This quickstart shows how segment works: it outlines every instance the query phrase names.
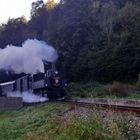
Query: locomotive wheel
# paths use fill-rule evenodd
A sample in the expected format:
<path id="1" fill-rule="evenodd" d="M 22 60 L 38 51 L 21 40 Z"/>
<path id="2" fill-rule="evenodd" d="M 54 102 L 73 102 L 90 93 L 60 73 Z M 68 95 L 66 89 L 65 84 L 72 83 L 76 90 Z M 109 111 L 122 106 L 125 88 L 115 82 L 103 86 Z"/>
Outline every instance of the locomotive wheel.
<path id="1" fill-rule="evenodd" d="M 63 89 L 59 88 L 61 89 L 56 90 L 55 95 L 56 93 L 56 99 L 60 99 L 64 97 L 65 95 Z"/>
<path id="2" fill-rule="evenodd" d="M 47 92 L 47 96 L 49 100 L 49 101 L 53 101 L 56 100 L 56 96 L 52 89 L 49 89 Z"/>
<path id="3" fill-rule="evenodd" d="M 48 97 L 50 101 L 53 101 L 64 97 L 64 91 L 61 89 L 52 89 L 48 92 L 47 93 Z"/>

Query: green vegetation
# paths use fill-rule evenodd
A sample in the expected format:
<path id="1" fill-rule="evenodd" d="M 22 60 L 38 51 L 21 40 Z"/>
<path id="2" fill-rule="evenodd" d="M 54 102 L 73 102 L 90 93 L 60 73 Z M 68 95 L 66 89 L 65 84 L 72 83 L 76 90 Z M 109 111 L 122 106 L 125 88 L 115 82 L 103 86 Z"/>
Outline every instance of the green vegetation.
<path id="1" fill-rule="evenodd" d="M 96 82 L 95 81 L 93 82 L 76 82 L 70 83 L 66 90 L 66 93 L 68 97 L 74 97 L 79 98 L 77 97 L 84 98 L 89 98 L 87 97 L 96 98 L 119 98 L 136 99 L 140 99 L 140 93 L 139 88 L 134 85 L 127 84 L 123 84 L 118 82 L 113 82 L 112 84 L 108 84 Z"/>
<path id="2" fill-rule="evenodd" d="M 88 83 L 83 82 L 79 82 L 75 83 L 77 82 L 73 83 L 75 82 L 69 84 L 69 85 L 66 89 L 66 93 L 68 97 L 79 97 L 83 98 L 88 97 L 96 97 L 98 96 L 98 92 L 104 85 L 97 82 L 86 82 Z"/>
<path id="3" fill-rule="evenodd" d="M 3 140 L 86 140 L 84 139 L 91 140 L 137 140 L 140 136 L 139 134 L 137 121 L 133 115 L 124 114 L 122 115 L 118 113 L 117 114 L 94 109 L 95 110 L 89 110 L 85 108 L 75 108 L 69 105 L 60 104 L 56 103 L 45 103 L 47 104 L 38 105 L 31 107 L 24 107 L 23 109 L 16 111 L 0 112 L 0 139 Z"/>

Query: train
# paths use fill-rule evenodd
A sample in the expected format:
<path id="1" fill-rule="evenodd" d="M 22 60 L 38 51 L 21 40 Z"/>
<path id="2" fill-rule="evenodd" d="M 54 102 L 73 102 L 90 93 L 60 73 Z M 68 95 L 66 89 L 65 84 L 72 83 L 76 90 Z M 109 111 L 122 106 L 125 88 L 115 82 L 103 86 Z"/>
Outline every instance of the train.
<path id="1" fill-rule="evenodd" d="M 58 70 L 55 68 L 55 64 L 53 63 L 45 66 L 45 68 L 44 72 L 40 72 L 36 74 L 27 74 L 12 81 L 9 81 L 4 83 L 0 83 L 0 92 L 1 96 L 6 96 L 8 92 L 13 92 L 18 91 L 22 93 L 26 91 L 30 91 L 43 97 L 47 97 L 50 100 L 57 100 L 64 99 L 65 95 L 64 92 L 64 88 L 68 86 L 68 83 L 66 79 L 62 77 Z"/>

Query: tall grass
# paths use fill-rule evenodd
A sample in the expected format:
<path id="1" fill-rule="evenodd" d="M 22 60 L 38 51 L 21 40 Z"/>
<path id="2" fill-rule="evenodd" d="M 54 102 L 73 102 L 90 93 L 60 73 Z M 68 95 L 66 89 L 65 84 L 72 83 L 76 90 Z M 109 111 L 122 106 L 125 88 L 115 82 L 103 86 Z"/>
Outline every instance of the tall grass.
<path id="1" fill-rule="evenodd" d="M 137 121 L 135 121 L 132 115 L 128 115 L 115 114 L 112 112 L 105 112 L 98 109 L 90 110 L 89 109 L 87 117 L 83 117 L 85 112 L 80 110 L 79 108 L 74 108 L 71 112 L 71 105 L 66 105 L 54 103 L 49 103 L 47 104 L 39 105 L 37 106 L 24 108 L 18 111 L 8 112 L 0 112 L 0 140 L 137 140 L 140 136 L 138 133 Z"/>
<path id="2" fill-rule="evenodd" d="M 74 83 L 70 83 L 67 89 L 66 90 L 67 96 L 74 97 L 79 97 L 83 98 L 88 97 L 96 97 L 98 93 L 98 92 L 103 85 L 103 84 L 98 83 L 100 82 L 93 81 L 95 82 L 82 83 L 84 82 Z"/>
<path id="3" fill-rule="evenodd" d="M 95 82 L 91 82 L 83 83 L 82 82 L 76 83 L 70 83 L 66 91 L 68 97 L 76 97 L 85 98 L 89 97 L 96 98 L 123 98 L 136 99 L 140 99 L 140 88 L 139 90 L 137 86 L 137 91 L 135 85 L 126 84 L 118 82 L 114 82 L 111 84 L 103 84 L 93 81 Z"/>

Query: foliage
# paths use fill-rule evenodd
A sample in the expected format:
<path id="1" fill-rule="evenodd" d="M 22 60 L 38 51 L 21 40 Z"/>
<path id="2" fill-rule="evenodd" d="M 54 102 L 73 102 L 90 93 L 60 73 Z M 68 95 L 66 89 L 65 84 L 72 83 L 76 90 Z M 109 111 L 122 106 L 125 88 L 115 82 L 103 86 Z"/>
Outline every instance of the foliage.
<path id="1" fill-rule="evenodd" d="M 124 97 L 128 96 L 133 93 L 133 89 L 132 86 L 120 83 L 115 81 L 112 85 L 107 85 L 101 88 L 99 92 L 98 93 L 99 96 L 101 94 L 103 96 L 110 95 L 110 96 L 114 95 L 120 97 Z"/>
<path id="2" fill-rule="evenodd" d="M 85 83 L 86 82 L 81 83 L 77 82 L 79 83 L 70 83 L 68 87 L 66 89 L 66 93 L 68 97 L 79 97 L 83 98 L 88 97 L 97 97 L 97 95 L 100 89 L 100 88 L 104 85 L 97 82 L 93 81 L 95 82 L 91 82 Z"/>
<path id="3" fill-rule="evenodd" d="M 1 25 L 0 30 L 0 48 L 4 48 L 7 44 L 20 45 L 25 39 L 30 38 L 37 38 L 41 40 L 45 40 L 52 45 L 57 49 L 59 55 L 58 68 L 71 80 L 100 80 L 105 81 L 114 80 L 135 79 L 139 73 L 140 65 L 140 8 L 140 4 L 139 0 L 110 0 L 109 2 L 104 0 L 61 0 L 59 4 L 55 4 L 53 0 L 47 1 L 49 2 L 44 4 L 42 0 L 37 0 L 36 2 L 32 3 L 31 18 L 28 22 L 24 22 L 23 18 L 11 19 L 5 24 Z"/>
<path id="4" fill-rule="evenodd" d="M 78 97 L 82 98 L 86 98 L 90 97 L 95 98 L 119 98 L 136 99 L 140 99 L 140 95 L 139 88 L 134 85 L 126 84 L 118 82 L 113 82 L 112 84 L 102 83 L 97 82 L 93 81 L 93 82 L 76 82 L 70 83 L 68 87 L 67 87 L 65 91 L 67 95 L 68 99 L 70 97 L 78 98 Z"/>
<path id="5" fill-rule="evenodd" d="M 0 33 L 0 48 L 4 48 L 7 46 L 5 45 L 12 44 L 17 46 L 21 45 L 21 42 L 22 44 L 24 40 L 27 39 L 26 34 L 27 25 L 27 21 L 26 21 L 25 17 L 20 17 L 22 18 L 10 19 L 8 20 L 7 24 L 2 24 L 1 29 L 2 27 L 2 31 Z"/>

